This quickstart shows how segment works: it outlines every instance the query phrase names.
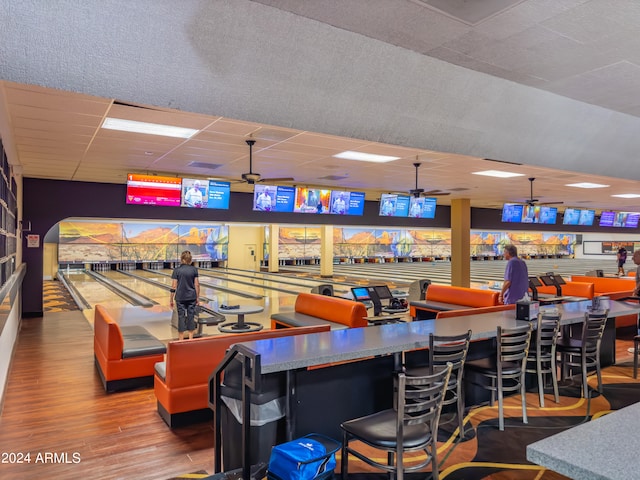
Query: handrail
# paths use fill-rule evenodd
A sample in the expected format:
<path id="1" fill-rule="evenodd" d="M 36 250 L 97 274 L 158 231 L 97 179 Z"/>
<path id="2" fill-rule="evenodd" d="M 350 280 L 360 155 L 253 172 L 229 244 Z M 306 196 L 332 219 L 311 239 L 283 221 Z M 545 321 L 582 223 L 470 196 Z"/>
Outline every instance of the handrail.
<path id="1" fill-rule="evenodd" d="M 11 304 L 19 297 L 17 294 L 19 288 L 26 273 L 26 264 L 22 263 L 17 268 L 15 272 L 14 272 L 0 289 L 0 304 L 1 306 L 4 302 L 8 294 L 9 295 Z M 7 314 L 0 314 L 0 335 L 1 335 L 8 317 L 8 312 L 10 312 L 11 308 L 7 310 Z"/>

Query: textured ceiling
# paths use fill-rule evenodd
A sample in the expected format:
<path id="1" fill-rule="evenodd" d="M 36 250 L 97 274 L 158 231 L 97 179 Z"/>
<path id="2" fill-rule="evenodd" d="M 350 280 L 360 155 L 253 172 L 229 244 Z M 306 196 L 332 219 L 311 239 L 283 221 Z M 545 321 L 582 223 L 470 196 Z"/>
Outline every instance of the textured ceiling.
<path id="1" fill-rule="evenodd" d="M 564 206 L 637 210 L 637 201 L 612 198 L 613 193 L 640 193 L 637 153 L 640 149 L 640 80 L 636 72 L 640 51 L 636 32 L 640 17 L 636 2 L 540 0 L 482 2 L 482 9 L 467 9 L 478 2 L 409 0 L 235 1 L 189 2 L 113 2 L 59 0 L 55 5 L 29 0 L 0 4 L 0 80 L 0 133 L 16 171 L 30 177 L 121 183 L 130 171 L 237 179 L 248 170 L 247 137 L 256 139 L 253 170 L 265 177 L 293 177 L 296 184 L 323 185 L 366 191 L 371 200 L 388 191 L 407 191 L 415 186 L 414 162 L 421 162 L 418 187 L 451 193 L 438 199 L 445 204 L 454 198 L 470 198 L 474 207 L 495 207 L 506 201 L 525 201 L 530 195 L 529 177 L 535 177 L 534 196 L 544 202 L 564 201 Z M 100 126 L 106 115 L 196 128 L 201 132 L 188 141 L 102 130 Z M 331 156 L 345 149 L 399 156 L 401 160 L 381 165 L 342 161 Z M 524 175 L 515 179 L 499 180 L 470 174 L 488 168 L 507 169 Z M 586 191 L 564 187 L 577 181 L 595 181 L 611 187 Z M 233 190 L 250 191 L 249 184 L 233 183 Z"/>

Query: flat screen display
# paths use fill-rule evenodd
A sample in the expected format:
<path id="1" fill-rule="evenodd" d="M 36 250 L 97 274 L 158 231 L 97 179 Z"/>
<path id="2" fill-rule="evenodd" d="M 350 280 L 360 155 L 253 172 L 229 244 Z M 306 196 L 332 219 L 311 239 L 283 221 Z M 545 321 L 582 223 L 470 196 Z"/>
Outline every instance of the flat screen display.
<path id="1" fill-rule="evenodd" d="M 523 223 L 546 224 L 555 224 L 557 219 L 557 208 L 537 205 L 524 205 L 523 208 L 521 222 Z"/>
<path id="2" fill-rule="evenodd" d="M 306 188 L 301 188 L 299 187 L 295 189 L 295 201 L 293 211 L 297 213 L 328 214 L 330 213 L 331 190 L 326 190 Z"/>
<path id="3" fill-rule="evenodd" d="M 520 222 L 523 214 L 523 205 L 519 204 L 504 204 L 502 212 L 502 222 L 510 222 L 508 223 L 516 222 Z"/>
<path id="4" fill-rule="evenodd" d="M 380 206 L 379 215 L 381 216 L 402 217 L 406 217 L 409 215 L 410 197 L 409 196 L 393 194 L 382 194 L 380 201 Z"/>
<path id="5" fill-rule="evenodd" d="M 367 287 L 356 287 L 351 289 L 353 297 L 356 301 L 369 301 L 371 298 Z"/>
<path id="6" fill-rule="evenodd" d="M 229 209 L 230 187 L 230 183 L 221 181 L 184 178 L 182 180 L 182 191 L 181 206 L 191 208 Z"/>
<path id="7" fill-rule="evenodd" d="M 380 300 L 392 299 L 393 297 L 392 293 L 387 285 L 380 285 L 378 286 L 374 286 L 373 288 L 377 295 Z"/>
<path id="8" fill-rule="evenodd" d="M 530 276 L 529 279 L 529 283 L 534 286 L 536 287 L 540 287 L 543 286 L 543 285 L 539 278 L 534 276 Z"/>
<path id="9" fill-rule="evenodd" d="M 603 211 L 600 218 L 599 225 L 601 227 L 611 227 L 614 225 L 615 213 L 616 212 L 610 211 Z"/>
<path id="10" fill-rule="evenodd" d="M 415 218 L 427 218 L 431 219 L 435 218 L 436 204 L 436 198 L 411 197 L 410 202 L 408 216 Z"/>
<path id="11" fill-rule="evenodd" d="M 365 194 L 361 192 L 337 191 L 331 191 L 330 204 L 330 213 L 340 215 L 363 215 L 364 211 Z"/>
<path id="12" fill-rule="evenodd" d="M 588 226 L 592 226 L 594 222 L 595 216 L 595 210 L 585 209 L 581 210 L 580 211 L 579 225 Z"/>
<path id="13" fill-rule="evenodd" d="M 624 227 L 629 228 L 637 228 L 640 218 L 640 213 L 632 212 L 628 212 L 628 213 Z"/>
<path id="14" fill-rule="evenodd" d="M 255 185 L 253 189 L 253 209 L 262 212 L 293 212 L 293 204 L 295 200 L 296 192 L 295 187 L 278 187 L 274 185 Z"/>
<path id="15" fill-rule="evenodd" d="M 178 177 L 166 177 L 150 175 L 128 174 L 127 179 L 126 204 L 169 206 L 181 206 L 181 191 L 182 179 Z"/>
<path id="16" fill-rule="evenodd" d="M 540 279 L 543 284 L 547 286 L 554 286 L 555 284 L 553 280 L 552 276 L 548 275 L 544 275 L 540 276 Z"/>
<path id="17" fill-rule="evenodd" d="M 581 210 L 572 208 L 568 208 L 564 210 L 563 219 L 563 225 L 579 225 L 580 218 L 581 214 Z"/>

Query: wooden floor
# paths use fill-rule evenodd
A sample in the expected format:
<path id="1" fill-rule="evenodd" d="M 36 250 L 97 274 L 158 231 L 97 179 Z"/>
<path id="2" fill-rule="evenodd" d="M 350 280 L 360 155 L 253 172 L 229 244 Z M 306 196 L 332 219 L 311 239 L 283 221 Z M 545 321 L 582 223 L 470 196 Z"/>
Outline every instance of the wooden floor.
<path id="1" fill-rule="evenodd" d="M 13 457 L 0 457 L 0 479 L 48 478 L 57 480 L 74 479 L 147 479 L 162 480 L 192 472 L 213 472 L 214 434 L 210 422 L 171 431 L 158 416 L 152 388 L 106 395 L 93 364 L 92 329 L 80 312 L 45 313 L 45 318 L 23 320 L 6 392 L 4 407 L 0 420 L 0 452 L 30 455 L 30 463 L 13 463 Z M 630 338 L 617 341 L 617 361 L 629 361 L 631 356 L 626 350 L 632 343 Z M 501 479 L 518 479 L 505 474 Z"/>
<path id="2" fill-rule="evenodd" d="M 4 463 L 5 457 L 0 458 L 0 479 L 48 478 L 57 480 L 74 479 L 166 479 L 181 474 L 200 471 L 213 472 L 213 430 L 210 422 L 171 431 L 157 414 L 153 388 L 110 394 L 105 393 L 93 363 L 93 331 L 80 312 L 46 313 L 45 318 L 23 319 L 8 383 L 0 424 L 0 453 L 30 454 L 30 463 Z M 44 463 L 47 454 L 57 454 L 57 463 Z"/>

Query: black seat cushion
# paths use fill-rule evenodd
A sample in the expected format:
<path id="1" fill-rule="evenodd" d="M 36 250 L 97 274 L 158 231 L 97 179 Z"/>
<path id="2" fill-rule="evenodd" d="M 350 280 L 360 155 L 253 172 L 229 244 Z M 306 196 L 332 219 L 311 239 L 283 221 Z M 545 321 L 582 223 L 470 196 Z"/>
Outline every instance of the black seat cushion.
<path id="1" fill-rule="evenodd" d="M 372 445 L 391 449 L 395 448 L 397 439 L 396 434 L 397 416 L 397 412 L 391 409 L 367 416 L 345 422 L 340 426 L 346 431 L 356 437 L 363 439 L 368 443 Z M 431 438 L 431 433 L 428 425 L 424 424 L 404 426 L 404 432 L 403 443 L 405 448 L 415 448 L 428 443 Z"/>
<path id="2" fill-rule="evenodd" d="M 581 353 L 582 343 L 581 339 L 579 339 L 568 337 L 563 337 L 558 339 L 556 346 L 557 350 L 567 351 Z"/>
<path id="3" fill-rule="evenodd" d="M 488 357 L 486 358 L 482 358 L 466 362 L 465 366 L 475 371 L 486 374 L 492 374 L 495 376 L 497 373 L 497 362 L 495 357 Z M 502 362 L 502 374 L 507 375 L 519 373 L 521 365 L 513 362 Z"/>

